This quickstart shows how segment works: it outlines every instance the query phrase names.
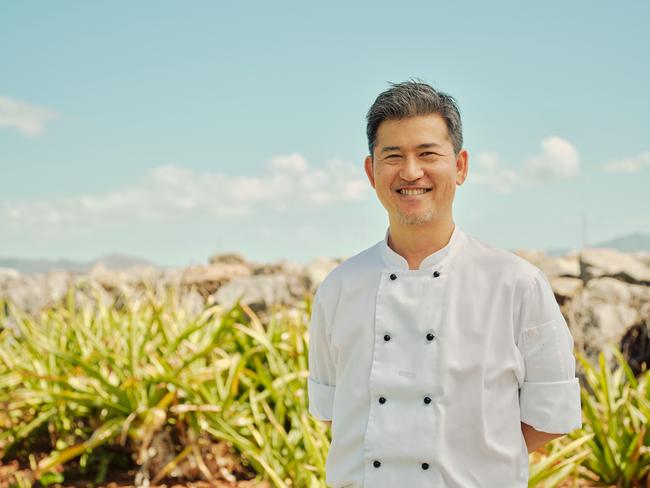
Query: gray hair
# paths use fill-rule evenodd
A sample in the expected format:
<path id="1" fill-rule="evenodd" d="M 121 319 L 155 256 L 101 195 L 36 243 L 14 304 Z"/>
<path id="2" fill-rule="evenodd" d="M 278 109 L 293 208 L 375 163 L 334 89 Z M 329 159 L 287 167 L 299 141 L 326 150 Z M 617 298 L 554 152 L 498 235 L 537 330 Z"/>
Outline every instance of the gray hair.
<path id="1" fill-rule="evenodd" d="M 430 85 L 416 78 L 402 83 L 393 83 L 389 82 L 392 87 L 380 94 L 370 108 L 367 114 L 367 135 L 370 154 L 374 159 L 374 151 L 378 129 L 381 123 L 386 120 L 398 120 L 413 116 L 428 115 L 432 113 L 437 113 L 445 120 L 454 151 L 457 156 L 463 145 L 461 116 L 455 99 L 446 93 L 433 89 Z"/>

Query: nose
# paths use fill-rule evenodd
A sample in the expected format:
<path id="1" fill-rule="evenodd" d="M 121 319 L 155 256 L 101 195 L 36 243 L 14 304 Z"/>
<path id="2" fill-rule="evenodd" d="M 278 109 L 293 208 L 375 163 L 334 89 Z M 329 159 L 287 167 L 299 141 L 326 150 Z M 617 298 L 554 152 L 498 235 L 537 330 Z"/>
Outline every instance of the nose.
<path id="1" fill-rule="evenodd" d="M 410 181 L 419 179 L 423 174 L 423 170 L 419 165 L 416 158 L 409 156 L 405 158 L 405 162 L 400 172 L 400 177 L 406 181 Z"/>

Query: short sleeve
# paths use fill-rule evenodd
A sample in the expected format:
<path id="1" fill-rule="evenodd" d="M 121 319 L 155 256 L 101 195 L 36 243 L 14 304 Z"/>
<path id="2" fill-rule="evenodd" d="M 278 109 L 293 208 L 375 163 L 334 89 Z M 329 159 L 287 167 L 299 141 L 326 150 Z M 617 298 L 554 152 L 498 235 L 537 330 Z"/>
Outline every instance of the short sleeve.
<path id="1" fill-rule="evenodd" d="M 525 367 L 525 377 L 519 392 L 520 415 L 521 421 L 541 432 L 562 434 L 568 433 L 582 427 L 582 417 L 579 380 L 575 375 L 574 341 L 567 324 L 561 312 L 550 283 L 541 270 L 538 269 L 533 282 L 525 292 L 520 304 L 518 322 L 520 332 L 517 346 L 523 358 Z"/>
<path id="2" fill-rule="evenodd" d="M 334 398 L 336 378 L 336 373 L 334 357 L 332 353 L 325 311 L 319 289 L 316 293 L 313 300 L 309 330 L 309 347 L 308 362 L 309 366 L 308 387 L 308 408 L 310 413 L 319 420 L 332 420 Z"/>

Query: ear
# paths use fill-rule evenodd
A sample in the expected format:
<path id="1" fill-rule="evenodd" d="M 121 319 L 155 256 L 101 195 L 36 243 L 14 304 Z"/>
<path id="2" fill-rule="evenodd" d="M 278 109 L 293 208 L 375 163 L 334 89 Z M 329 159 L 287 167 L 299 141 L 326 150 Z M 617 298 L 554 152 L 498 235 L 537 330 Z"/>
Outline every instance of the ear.
<path id="1" fill-rule="evenodd" d="M 375 186 L 374 176 L 373 169 L 373 163 L 372 156 L 368 155 L 365 159 L 364 164 L 365 171 L 370 183 L 374 190 Z"/>
<path id="2" fill-rule="evenodd" d="M 459 153 L 456 160 L 456 183 L 459 187 L 466 179 L 468 171 L 468 152 L 463 148 Z"/>

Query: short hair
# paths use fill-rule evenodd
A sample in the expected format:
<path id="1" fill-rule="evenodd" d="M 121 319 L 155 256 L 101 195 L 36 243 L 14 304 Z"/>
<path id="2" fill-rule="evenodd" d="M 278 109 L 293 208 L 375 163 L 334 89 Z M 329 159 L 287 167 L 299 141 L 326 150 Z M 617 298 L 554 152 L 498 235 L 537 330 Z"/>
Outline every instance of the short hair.
<path id="1" fill-rule="evenodd" d="M 437 113 L 445 120 L 454 151 L 456 155 L 460 152 L 463 143 L 461 118 L 456 100 L 448 94 L 437 90 L 421 80 L 412 78 L 407 81 L 399 83 L 393 83 L 389 82 L 392 87 L 378 95 L 367 114 L 367 135 L 370 154 L 374 159 L 374 151 L 378 129 L 381 123 L 386 120 L 398 120 L 413 116 L 428 115 L 432 113 Z"/>

